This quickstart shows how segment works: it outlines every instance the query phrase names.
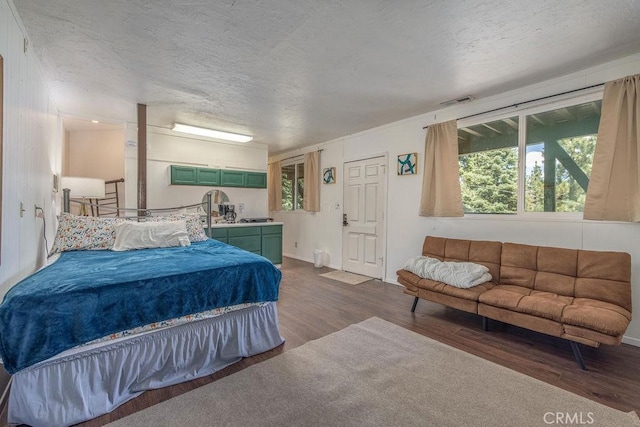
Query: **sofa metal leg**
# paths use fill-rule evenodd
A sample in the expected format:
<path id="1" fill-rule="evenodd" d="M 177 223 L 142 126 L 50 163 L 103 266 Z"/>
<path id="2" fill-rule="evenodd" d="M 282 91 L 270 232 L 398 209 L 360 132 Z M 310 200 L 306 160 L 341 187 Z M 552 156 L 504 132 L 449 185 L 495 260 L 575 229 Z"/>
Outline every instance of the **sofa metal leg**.
<path id="1" fill-rule="evenodd" d="M 483 331 L 488 331 L 489 329 L 488 318 L 483 316 L 482 319 L 482 323 Z"/>
<path id="2" fill-rule="evenodd" d="M 582 370 L 586 370 L 586 365 L 585 367 L 584 361 L 579 348 L 578 343 L 577 343 L 573 341 L 569 341 L 572 351 L 580 369 Z"/>
<path id="3" fill-rule="evenodd" d="M 415 312 L 416 307 L 419 299 L 419 297 L 415 297 L 411 310 L 411 312 Z"/>

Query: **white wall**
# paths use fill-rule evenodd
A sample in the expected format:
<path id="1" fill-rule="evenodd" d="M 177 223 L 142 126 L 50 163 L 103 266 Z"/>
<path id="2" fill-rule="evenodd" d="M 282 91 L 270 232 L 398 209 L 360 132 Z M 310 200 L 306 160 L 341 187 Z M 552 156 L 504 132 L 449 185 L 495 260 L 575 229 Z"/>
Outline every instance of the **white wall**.
<path id="1" fill-rule="evenodd" d="M 149 126 L 147 136 L 147 208 L 162 208 L 199 203 L 206 192 L 214 188 L 218 188 L 227 194 L 231 204 L 235 204 L 238 217 L 267 217 L 267 189 L 247 189 L 243 188 L 170 185 L 170 165 L 181 165 L 266 172 L 267 166 L 267 145 L 252 143 L 243 144 L 237 143 L 224 143 L 195 137 L 181 136 L 167 129 Z M 127 143 L 125 155 L 125 180 L 127 195 L 127 207 L 136 207 L 137 163 L 137 152 L 135 126 L 131 124 L 127 131 Z M 244 212 L 239 212 L 239 203 L 244 203 Z"/>
<path id="2" fill-rule="evenodd" d="M 397 283 L 396 272 L 409 257 L 419 254 L 425 234 L 457 238 L 482 239 L 574 248 L 621 251 L 630 253 L 632 257 L 632 282 L 634 307 L 640 307 L 640 224 L 586 221 L 579 219 L 559 219 L 530 216 L 467 216 L 463 218 L 447 219 L 418 217 L 422 181 L 425 132 L 424 126 L 537 98 L 597 84 L 640 72 L 640 54 L 501 95 L 428 113 L 294 152 L 280 154 L 269 160 L 276 160 L 322 147 L 322 168 L 334 166 L 338 169 L 338 183 L 332 186 L 321 185 L 322 212 L 315 214 L 300 212 L 271 212 L 271 216 L 284 222 L 284 251 L 287 256 L 312 261 L 314 247 L 328 250 L 331 255 L 330 267 L 341 268 L 342 237 L 340 216 L 343 212 L 329 209 L 330 204 L 342 201 L 342 165 L 347 161 L 383 153 L 389 153 L 386 266 L 385 281 Z M 412 176 L 397 176 L 395 172 L 397 155 L 410 152 L 419 152 L 419 174 Z M 640 316 L 634 316 L 624 341 L 640 345 Z"/>
<path id="3" fill-rule="evenodd" d="M 10 287 L 40 266 L 44 260 L 46 252 L 43 236 L 43 219 L 35 217 L 34 204 L 44 208 L 49 248 L 52 243 L 55 232 L 56 196 L 53 192 L 53 173 L 60 173 L 61 163 L 61 142 L 63 137 L 62 124 L 52 103 L 37 60 L 31 50 L 23 51 L 23 39 L 27 36 L 9 0 L 0 0 L 0 54 L 4 59 L 4 121 L 2 203 L 2 225 L 0 267 L 0 295 L 4 295 Z M 20 202 L 26 210 L 20 217 Z"/>
<path id="4" fill-rule="evenodd" d="M 100 178 L 107 180 L 118 179 L 124 177 L 124 130 L 97 130 L 93 131 L 86 130 L 82 131 L 67 131 L 65 155 L 67 164 L 63 171 L 64 175 L 72 176 Z"/>
<path id="5" fill-rule="evenodd" d="M 93 130 L 71 131 L 66 132 L 63 159 L 63 176 L 87 177 L 104 179 L 106 181 L 124 178 L 125 161 L 124 157 L 125 131 L 121 130 Z M 124 193 L 124 186 L 121 182 L 118 186 L 119 194 L 119 205 L 123 207 L 125 202 Z M 106 190 L 111 191 L 114 187 L 110 185 Z M 72 205 L 72 210 L 78 205 Z"/>

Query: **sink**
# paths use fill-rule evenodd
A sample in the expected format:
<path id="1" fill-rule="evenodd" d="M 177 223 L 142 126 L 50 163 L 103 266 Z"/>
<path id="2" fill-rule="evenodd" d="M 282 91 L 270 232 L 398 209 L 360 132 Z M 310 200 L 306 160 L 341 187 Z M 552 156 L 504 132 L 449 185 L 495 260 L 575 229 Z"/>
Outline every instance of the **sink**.
<path id="1" fill-rule="evenodd" d="M 271 218 L 243 218 L 236 222 L 243 223 L 260 223 L 271 222 L 274 220 Z"/>

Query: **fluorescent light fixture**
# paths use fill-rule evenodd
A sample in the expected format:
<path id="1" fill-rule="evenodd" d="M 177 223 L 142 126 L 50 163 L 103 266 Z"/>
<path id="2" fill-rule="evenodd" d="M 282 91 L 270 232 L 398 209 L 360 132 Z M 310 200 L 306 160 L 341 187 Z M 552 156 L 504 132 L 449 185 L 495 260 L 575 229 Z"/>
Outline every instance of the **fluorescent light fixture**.
<path id="1" fill-rule="evenodd" d="M 226 132 L 205 128 L 193 126 L 177 123 L 175 123 L 171 129 L 174 131 L 202 136 L 212 137 L 213 138 L 245 143 L 251 141 L 254 137 L 249 136 Z"/>

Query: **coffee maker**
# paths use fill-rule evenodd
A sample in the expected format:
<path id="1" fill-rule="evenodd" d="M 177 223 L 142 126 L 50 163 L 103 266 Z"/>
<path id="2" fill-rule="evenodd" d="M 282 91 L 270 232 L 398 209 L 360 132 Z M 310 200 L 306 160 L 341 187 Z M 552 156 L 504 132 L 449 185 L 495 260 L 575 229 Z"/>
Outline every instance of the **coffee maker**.
<path id="1" fill-rule="evenodd" d="M 224 218 L 226 222 L 235 222 L 236 216 L 235 210 L 235 206 L 231 204 L 226 203 L 224 204 L 219 204 L 218 207 L 218 212 L 219 216 Z"/>

